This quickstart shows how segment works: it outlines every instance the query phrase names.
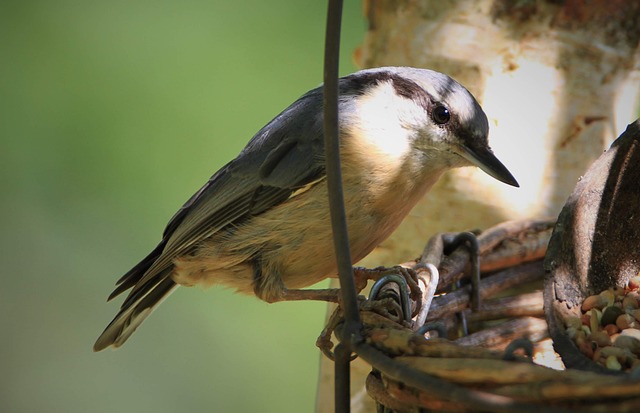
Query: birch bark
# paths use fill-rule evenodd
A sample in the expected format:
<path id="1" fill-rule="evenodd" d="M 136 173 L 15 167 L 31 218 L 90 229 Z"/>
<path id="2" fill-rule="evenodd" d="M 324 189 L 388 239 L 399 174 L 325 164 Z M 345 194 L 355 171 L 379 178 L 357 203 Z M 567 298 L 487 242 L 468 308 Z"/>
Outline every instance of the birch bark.
<path id="1" fill-rule="evenodd" d="M 588 167 L 637 116 L 640 81 L 640 2 L 619 0 L 522 0 L 518 1 L 500 0 L 364 0 L 364 9 L 369 25 L 363 44 L 355 53 L 356 62 L 364 68 L 389 65 L 425 67 L 449 74 L 469 89 L 481 103 L 490 120 L 490 143 L 496 154 L 519 181 L 521 188 L 512 188 L 494 180 L 474 167 L 448 172 L 417 206 L 394 234 L 360 264 L 367 266 L 392 265 L 415 258 L 433 233 L 485 228 L 504 220 L 556 216 L 578 180 Z M 352 412 L 374 412 L 375 408 L 364 392 L 364 380 L 371 368 L 355 361 L 352 374 Z M 323 358 L 318 393 L 318 412 L 333 411 L 333 364 Z"/>

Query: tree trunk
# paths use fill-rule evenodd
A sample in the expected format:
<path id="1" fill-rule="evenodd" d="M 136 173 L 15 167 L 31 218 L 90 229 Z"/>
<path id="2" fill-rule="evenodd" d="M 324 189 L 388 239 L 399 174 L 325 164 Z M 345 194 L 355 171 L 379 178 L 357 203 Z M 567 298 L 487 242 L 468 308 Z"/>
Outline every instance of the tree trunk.
<path id="1" fill-rule="evenodd" d="M 430 68 L 450 75 L 468 88 L 481 103 L 490 120 L 490 143 L 496 154 L 519 181 L 521 188 L 512 188 L 494 180 L 476 168 L 465 168 L 449 172 L 415 208 L 394 234 L 361 263 L 366 266 L 392 265 L 412 259 L 419 255 L 429 237 L 437 232 L 486 228 L 503 220 L 556 216 L 579 178 L 588 167 L 637 116 L 638 93 L 640 89 L 640 3 L 621 0 L 559 1 L 458 0 L 454 1 L 422 0 L 369 0 L 363 5 L 370 26 L 362 46 L 355 54 L 361 67 L 394 66 L 412 66 Z M 364 381 L 370 368 L 355 361 L 352 374 L 353 412 L 373 412 L 375 408 L 364 392 Z M 318 412 L 333 412 L 333 363 L 323 358 L 318 395 Z"/>

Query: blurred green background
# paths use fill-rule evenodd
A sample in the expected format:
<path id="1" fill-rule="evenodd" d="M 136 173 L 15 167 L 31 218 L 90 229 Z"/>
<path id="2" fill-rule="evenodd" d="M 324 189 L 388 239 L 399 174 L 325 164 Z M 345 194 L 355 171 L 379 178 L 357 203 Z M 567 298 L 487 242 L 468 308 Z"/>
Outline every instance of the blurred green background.
<path id="1" fill-rule="evenodd" d="M 321 82 L 326 1 L 308 0 L 195 1 L 5 1 L 0 2 L 0 152 L 3 285 L 0 289 L 0 412 L 250 412 L 306 412 L 314 409 L 319 354 L 314 342 L 323 325 L 325 306 L 320 303 L 284 303 L 271 305 L 221 289 L 180 289 L 167 300 L 122 349 L 94 354 L 90 346 L 115 313 L 121 300 L 105 302 L 117 279 L 155 246 L 169 217 L 222 165 L 236 154 L 259 128 L 300 95 Z M 350 55 L 363 38 L 365 28 L 360 1 L 345 3 L 341 74 L 356 71 Z"/>

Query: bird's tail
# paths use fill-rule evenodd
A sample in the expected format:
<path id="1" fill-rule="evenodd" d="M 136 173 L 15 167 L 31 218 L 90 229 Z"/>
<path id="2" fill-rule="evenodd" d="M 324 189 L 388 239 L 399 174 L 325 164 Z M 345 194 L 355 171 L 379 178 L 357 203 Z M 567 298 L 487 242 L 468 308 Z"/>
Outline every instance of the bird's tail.
<path id="1" fill-rule="evenodd" d="M 120 279 L 114 292 L 109 296 L 109 300 L 134 286 L 133 290 L 125 300 L 119 312 L 98 338 L 93 347 L 94 351 L 100 351 L 110 346 L 119 347 L 131 336 L 136 329 L 149 315 L 178 285 L 170 277 L 172 266 L 155 274 L 141 285 L 137 285 L 147 274 L 148 270 L 161 254 L 164 247 L 162 244 L 155 249 L 143 260 Z"/>

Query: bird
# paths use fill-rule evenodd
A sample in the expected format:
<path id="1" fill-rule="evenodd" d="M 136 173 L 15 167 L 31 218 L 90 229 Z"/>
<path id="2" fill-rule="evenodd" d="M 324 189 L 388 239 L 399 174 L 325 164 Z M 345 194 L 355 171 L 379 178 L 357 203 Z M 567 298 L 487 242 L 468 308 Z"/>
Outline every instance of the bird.
<path id="1" fill-rule="evenodd" d="M 241 293 L 252 294 L 269 303 L 286 300 L 324 298 L 318 291 L 304 288 L 337 274 L 329 212 L 323 140 L 323 89 L 321 85 L 303 95 L 257 132 L 235 159 L 220 168 L 170 219 L 159 243 L 146 257 L 120 278 L 108 300 L 129 291 L 118 313 L 95 342 L 94 351 L 121 346 L 158 305 L 179 286 L 200 286 L 223 285 Z M 475 166 L 505 184 L 518 187 L 516 179 L 495 155 L 488 144 L 489 126 L 486 114 L 469 91 L 449 76 L 432 70 L 408 67 L 380 67 L 358 71 L 339 79 L 339 140 L 344 199 L 352 260 L 355 264 L 387 238 L 445 171 L 458 167 Z"/>

